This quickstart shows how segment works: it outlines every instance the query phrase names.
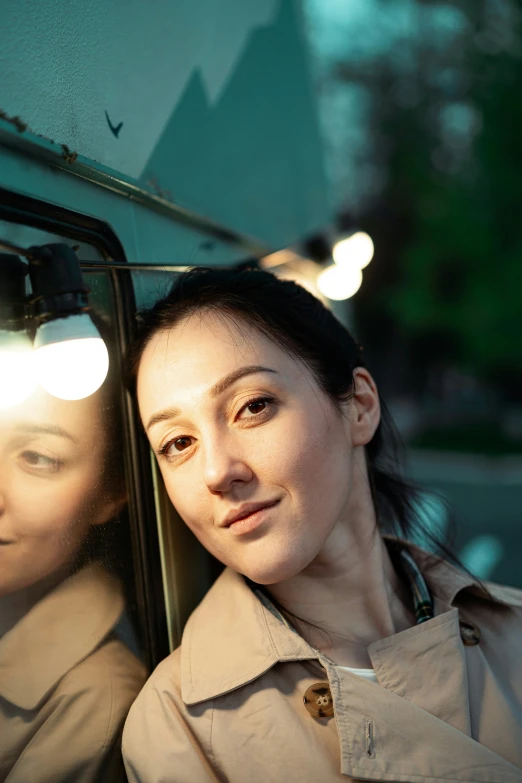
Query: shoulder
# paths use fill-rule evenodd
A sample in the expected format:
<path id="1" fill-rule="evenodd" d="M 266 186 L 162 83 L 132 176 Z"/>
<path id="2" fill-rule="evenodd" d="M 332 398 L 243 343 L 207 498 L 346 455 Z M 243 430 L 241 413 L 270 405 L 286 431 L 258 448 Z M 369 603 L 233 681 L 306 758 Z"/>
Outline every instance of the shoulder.
<path id="1" fill-rule="evenodd" d="M 229 569 L 225 569 L 189 617 L 184 629 L 181 645 L 162 661 L 158 665 L 148 679 L 135 703 L 127 721 L 126 733 L 133 724 L 141 719 L 142 714 L 156 714 L 158 711 L 189 715 L 183 696 L 183 682 L 187 690 L 187 678 L 190 682 L 194 655 L 201 656 L 210 666 L 218 657 L 218 648 L 224 637 L 230 638 L 225 629 L 237 623 L 237 593 L 246 594 L 250 601 L 250 592 L 241 576 Z M 204 673 L 198 670 L 198 680 L 205 679 Z"/>
<path id="2" fill-rule="evenodd" d="M 181 663 L 182 647 L 180 646 L 159 663 L 147 680 L 139 696 L 143 698 L 153 693 L 167 697 L 181 697 Z"/>
<path id="3" fill-rule="evenodd" d="M 455 605 L 458 609 L 460 620 L 466 623 L 472 623 L 479 632 L 480 648 L 486 655 L 496 656 L 498 650 L 502 649 L 503 670 L 519 671 L 520 650 L 522 649 L 522 591 L 515 588 L 485 581 L 481 586 L 475 586 L 463 590 L 456 596 Z M 521 683 L 517 673 L 517 681 Z"/>
<path id="4" fill-rule="evenodd" d="M 111 638 L 71 669 L 58 684 L 48 700 L 47 709 L 50 713 L 56 710 L 71 719 L 75 716 L 81 721 L 82 730 L 90 726 L 91 737 L 98 733 L 101 745 L 110 745 L 115 737 L 121 732 L 125 718 L 130 707 L 146 681 L 146 671 L 144 666 L 121 641 Z"/>
<path id="5" fill-rule="evenodd" d="M 129 708 L 145 680 L 145 668 L 119 640 L 109 639 L 85 658 L 74 665 L 59 681 L 34 710 L 18 712 L 17 722 L 13 721 L 13 712 L 5 716 L 11 752 L 15 753 L 16 763 L 9 777 L 12 781 L 40 780 L 44 783 L 64 779 L 65 772 L 78 783 L 92 783 L 96 781 L 121 781 L 123 774 L 119 744 L 124 721 Z"/>
<path id="6" fill-rule="evenodd" d="M 143 716 L 147 713 L 147 720 L 157 715 L 182 717 L 187 711 L 185 707 L 181 693 L 181 662 L 182 650 L 181 645 L 159 664 L 153 671 L 133 703 L 131 710 L 127 719 L 125 732 L 132 731 L 132 726 L 141 723 Z"/>
<path id="7" fill-rule="evenodd" d="M 65 692 L 73 692 L 78 688 L 87 687 L 98 695 L 108 698 L 115 695 L 120 696 L 123 700 L 134 699 L 146 680 L 146 671 L 144 666 L 120 639 L 110 638 L 74 667 L 64 677 L 56 689 Z"/>
<path id="8" fill-rule="evenodd" d="M 464 606 L 492 617 L 496 616 L 512 621 L 522 620 L 522 590 L 513 587 L 492 582 L 486 581 L 474 584 L 461 590 L 456 597 L 455 602 L 456 606 Z"/>
<path id="9" fill-rule="evenodd" d="M 413 542 L 386 535 L 385 540 L 393 545 L 398 545 L 405 548 L 416 562 L 427 582 L 433 594 L 448 605 L 458 604 L 462 602 L 474 602 L 489 601 L 491 610 L 501 606 L 510 607 L 515 610 L 522 609 L 522 590 L 508 586 L 477 579 L 471 573 L 452 563 L 437 554 L 423 549 Z"/>
<path id="10" fill-rule="evenodd" d="M 491 582 L 485 582 L 484 584 L 488 592 L 494 601 L 502 605 L 508 606 L 514 609 L 522 610 L 522 590 L 517 588 L 512 587 Z"/>
<path id="11" fill-rule="evenodd" d="M 123 732 L 122 747 L 123 756 L 130 783 L 146 783 L 166 780 L 176 769 L 176 780 L 181 782 L 215 780 L 210 759 L 212 758 L 211 740 L 213 703 L 207 702 L 190 707 L 184 704 L 181 694 L 181 647 L 159 664 L 150 677 L 129 711 Z"/>

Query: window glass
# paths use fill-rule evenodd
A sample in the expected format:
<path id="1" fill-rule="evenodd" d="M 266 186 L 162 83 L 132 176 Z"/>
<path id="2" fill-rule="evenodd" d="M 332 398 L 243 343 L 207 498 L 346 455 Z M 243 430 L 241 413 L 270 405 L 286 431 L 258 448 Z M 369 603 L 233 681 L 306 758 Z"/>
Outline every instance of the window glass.
<path id="1" fill-rule="evenodd" d="M 0 779 L 20 783 L 71 780 L 116 782 L 125 778 L 121 760 L 120 735 L 127 712 L 146 679 L 142 630 L 138 624 L 125 471 L 120 369 L 117 345 L 115 306 L 109 272 L 100 271 L 83 273 L 91 292 L 92 316 L 107 346 L 110 358 L 109 375 L 99 390 L 85 399 L 70 401 L 58 399 L 38 385 L 27 399 L 0 411 L 0 737 Z M 64 240 L 22 227 L 13 227 L 8 237 L 2 224 L 0 236 L 23 245 Z M 84 258 L 95 261 L 97 253 L 90 247 Z"/>
<path id="2" fill-rule="evenodd" d="M 145 270 L 141 269 L 132 271 L 132 279 L 137 309 L 138 311 L 151 308 L 157 301 L 165 297 L 173 283 L 177 273 L 176 269 L 172 269 L 163 271 L 159 270 Z"/>
<path id="3" fill-rule="evenodd" d="M 99 249 L 89 244 L 78 241 L 64 240 L 64 238 L 50 232 L 46 232 L 23 224 L 18 224 L 0 220 L 0 236 L 2 240 L 9 242 L 20 247 L 26 248 L 35 245 L 40 245 L 49 243 L 66 242 L 77 249 L 77 255 L 84 261 L 102 262 L 104 258 Z"/>

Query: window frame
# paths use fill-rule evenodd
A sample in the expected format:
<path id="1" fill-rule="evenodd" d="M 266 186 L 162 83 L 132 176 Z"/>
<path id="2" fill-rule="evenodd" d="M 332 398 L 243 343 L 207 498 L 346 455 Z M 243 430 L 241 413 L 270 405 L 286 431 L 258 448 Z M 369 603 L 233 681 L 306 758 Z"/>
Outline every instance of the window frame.
<path id="1" fill-rule="evenodd" d="M 169 652 L 165 599 L 163 590 L 160 549 L 149 445 L 140 426 L 136 402 L 122 384 L 121 395 L 122 416 L 127 437 L 124 441 L 125 472 L 129 496 L 129 519 L 133 558 L 134 583 L 138 615 L 145 651 L 145 664 L 150 672 Z M 122 243 L 108 222 L 47 202 L 0 187 L 0 220 L 27 226 L 92 245 L 101 252 L 105 261 L 79 262 L 82 270 L 104 270 L 108 273 L 113 295 L 118 357 L 121 366 L 128 345 L 136 331 L 136 305 L 131 276 L 133 265 L 128 264 Z"/>

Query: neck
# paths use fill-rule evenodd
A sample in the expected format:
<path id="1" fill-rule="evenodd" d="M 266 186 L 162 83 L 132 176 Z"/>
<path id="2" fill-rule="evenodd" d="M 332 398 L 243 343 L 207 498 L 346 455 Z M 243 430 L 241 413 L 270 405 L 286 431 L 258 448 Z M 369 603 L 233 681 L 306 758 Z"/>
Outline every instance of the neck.
<path id="1" fill-rule="evenodd" d="M 415 624 L 410 589 L 395 570 L 384 541 L 377 529 L 374 507 L 368 492 L 367 500 L 353 509 L 346 519 L 339 522 L 330 535 L 323 549 L 310 565 L 294 577 L 269 587 L 268 591 L 287 615 L 290 622 L 312 647 L 321 651 L 339 665 L 368 669 L 372 664 L 367 649 L 371 643 L 395 634 Z"/>

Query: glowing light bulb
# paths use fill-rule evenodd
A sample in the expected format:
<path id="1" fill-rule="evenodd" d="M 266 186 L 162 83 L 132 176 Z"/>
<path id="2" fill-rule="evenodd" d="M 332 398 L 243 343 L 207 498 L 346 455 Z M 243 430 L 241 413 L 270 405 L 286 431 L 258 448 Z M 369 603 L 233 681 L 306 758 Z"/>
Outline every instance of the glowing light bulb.
<path id="1" fill-rule="evenodd" d="M 89 396 L 98 390 L 106 378 L 109 366 L 109 359 L 107 349 L 96 328 L 87 313 L 45 323 L 39 327 L 35 339 L 34 361 L 38 380 L 42 387 L 55 397 L 66 400 L 78 400 Z"/>
<path id="2" fill-rule="evenodd" d="M 37 381 L 34 369 L 34 360 L 32 344 L 27 334 L 23 331 L 14 331 L 0 330 L 0 409 L 9 408 L 22 402 L 30 396 L 36 387 Z"/>
<path id="3" fill-rule="evenodd" d="M 335 263 L 340 265 L 348 263 L 353 266 L 361 270 L 365 268 L 373 258 L 374 252 L 374 245 L 370 236 L 364 232 L 358 232 L 347 238 L 340 240 L 333 247 L 332 253 Z"/>
<path id="4" fill-rule="evenodd" d="M 322 294 L 329 299 L 338 301 L 350 298 L 358 291 L 362 283 L 362 271 L 359 269 L 350 265 L 344 264 L 342 266 L 338 265 L 333 265 L 322 271 L 317 278 L 317 285 Z"/>

